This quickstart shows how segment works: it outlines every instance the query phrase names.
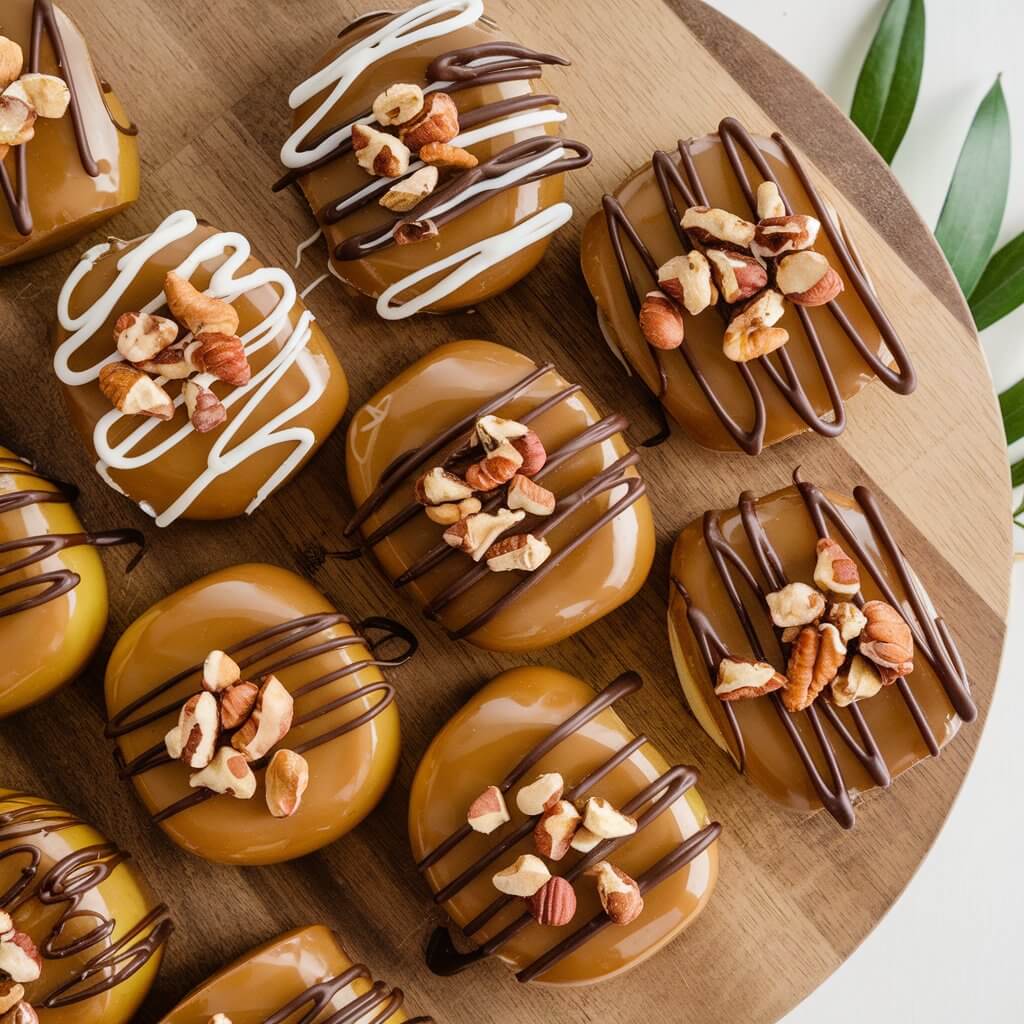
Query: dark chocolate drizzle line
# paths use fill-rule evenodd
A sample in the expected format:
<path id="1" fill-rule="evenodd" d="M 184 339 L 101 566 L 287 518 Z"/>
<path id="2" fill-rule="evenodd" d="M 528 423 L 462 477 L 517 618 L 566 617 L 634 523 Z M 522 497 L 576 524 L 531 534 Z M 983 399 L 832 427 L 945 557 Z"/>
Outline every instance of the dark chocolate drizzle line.
<path id="1" fill-rule="evenodd" d="M 866 720 L 856 702 L 847 708 L 856 731 L 856 737 L 827 698 L 794 715 L 786 710 L 777 692 L 768 696 L 823 806 L 847 829 L 856 823 L 851 794 L 839 765 L 836 748 L 822 722 L 823 716 L 878 787 L 889 787 L 892 776 Z M 861 485 L 853 493 L 875 536 L 889 557 L 904 588 L 914 616 L 904 615 L 913 634 L 916 648 L 930 664 L 958 716 L 966 723 L 978 716 L 965 670 L 954 642 L 942 619 L 929 613 L 922 591 L 888 526 L 873 494 Z M 779 556 L 767 536 L 757 512 L 757 501 L 751 492 L 742 493 L 737 509 L 764 585 L 722 535 L 717 514 L 708 511 L 703 518 L 703 534 L 709 553 L 756 659 L 770 662 L 736 583 L 737 576 L 767 612 L 766 594 L 779 590 L 789 582 Z M 818 487 L 802 479 L 797 469 L 793 479 L 819 537 L 831 536 L 830 525 L 844 546 L 868 572 L 886 601 L 896 608 L 903 608 L 885 575 L 833 503 Z M 685 603 L 687 619 L 712 682 L 721 658 L 731 653 L 720 638 L 707 614 L 695 604 L 681 582 L 673 577 L 672 583 Z M 905 678 L 898 679 L 895 683 L 932 757 L 941 751 L 918 701 Z M 721 702 L 736 747 L 739 771 L 746 769 L 746 743 L 731 702 Z M 827 780 L 796 724 L 796 715 L 806 715 L 829 773 Z M 781 630 L 773 627 L 780 648 L 786 658 L 790 646 L 781 642 Z M 859 593 L 851 598 L 859 607 L 865 602 Z"/>
<path id="2" fill-rule="evenodd" d="M 78 89 L 55 15 L 52 0 L 34 0 L 28 73 L 39 72 L 42 33 L 45 29 L 70 93 L 69 114 L 72 120 L 80 161 L 84 171 L 91 177 L 98 177 L 99 169 L 89 146 L 79 100 Z M 17 189 L 13 184 L 4 162 L 0 160 L 0 184 L 16 228 L 24 236 L 32 235 L 33 221 L 30 208 L 26 150 L 31 140 L 15 148 L 15 163 L 17 175 Z"/>
<path id="3" fill-rule="evenodd" d="M 803 165 L 780 132 L 771 135 L 801 183 L 849 279 L 899 367 L 896 371 L 871 350 L 835 299 L 826 306 L 870 369 L 895 393 L 910 394 L 918 383 L 908 352 L 889 321 L 859 263 Z M 845 405 L 832 369 L 808 309 L 794 306 L 829 396 L 831 409 L 823 416 L 818 415 L 785 346 L 773 353 L 779 367 L 766 355 L 756 362 L 801 419 L 816 433 L 834 438 L 845 428 Z M 718 419 L 739 448 L 749 454 L 758 454 L 763 447 L 767 423 L 764 393 L 749 365 L 737 362 L 736 369 L 752 401 L 753 422 L 745 428 L 727 410 L 686 342 L 671 353 L 650 348 L 660 376 L 659 399 L 664 399 L 668 382 L 667 360 L 681 356 Z M 682 211 L 676 200 L 677 194 L 687 206 L 709 205 L 706 190 L 690 151 L 693 140 L 679 140 L 677 156 L 659 150 L 652 158 L 652 167 L 665 204 L 665 210 L 684 248 L 702 248 L 681 226 Z M 658 265 L 617 197 L 607 194 L 602 201 L 611 242 L 629 300 L 638 314 L 642 300 L 626 257 L 624 238 L 637 253 L 656 286 Z M 735 118 L 725 118 L 718 127 L 719 138 L 753 215 L 756 219 L 756 192 L 748 177 L 739 149 L 743 150 L 763 180 L 776 183 L 788 214 L 794 209 L 755 140 Z M 727 321 L 735 309 L 720 301 L 719 310 Z M 775 262 L 768 259 L 770 285 L 774 282 Z"/>
<path id="4" fill-rule="evenodd" d="M 375 656 L 351 664 L 316 678 L 291 692 L 297 700 L 337 680 L 371 667 L 394 668 L 406 663 L 418 649 L 418 641 L 403 625 L 383 617 L 371 617 L 355 625 L 353 635 L 328 639 L 307 648 L 291 650 L 296 645 L 340 623 L 350 623 L 348 617 L 339 612 L 310 615 L 287 621 L 250 636 L 225 650 L 237 661 L 242 672 L 278 654 L 285 655 L 258 670 L 260 676 L 271 675 L 324 654 L 357 645 L 364 645 Z M 301 755 L 368 724 L 395 700 L 395 688 L 383 680 L 365 685 L 313 709 L 294 716 L 292 729 L 308 724 L 349 704 L 374 695 L 380 695 L 373 706 L 347 722 L 289 748 Z M 201 672 L 202 663 L 190 666 L 152 688 L 111 717 L 105 731 L 109 738 L 120 738 L 170 715 L 177 715 L 184 701 L 161 702 L 154 710 L 143 710 L 186 679 Z M 129 762 L 118 749 L 115 755 L 122 778 L 132 778 L 173 761 L 161 741 L 146 749 Z M 152 815 L 158 824 L 217 795 L 206 789 L 198 789 Z M 393 658 L 378 657 L 379 650 L 392 640 L 400 640 L 404 646 Z M 382 631 L 383 635 L 374 641 L 361 634 L 373 630 Z M 251 764 L 255 771 L 270 761 L 270 755 Z"/>
<path id="5" fill-rule="evenodd" d="M 544 562 L 470 620 L 447 632 L 454 639 L 462 639 L 477 631 L 557 568 L 566 558 L 645 494 L 647 488 L 641 477 L 625 475 L 640 459 L 633 449 L 572 492 L 559 498 L 554 513 L 548 517 L 529 516 L 515 527 L 520 532 L 531 532 L 540 539 L 597 497 L 623 486 L 625 492 L 609 504 L 605 512 Z M 409 478 L 449 445 L 456 446 L 441 464 L 449 470 L 482 453 L 473 428 L 478 419 L 503 407 L 554 368 L 546 363 L 430 441 L 400 456 L 385 470 L 377 484 L 349 521 L 343 535 L 349 538 Z M 538 481 L 582 451 L 625 431 L 630 424 L 626 418 L 613 414 L 593 424 L 558 449 L 549 453 L 545 466 L 533 477 Z M 485 561 L 474 563 L 464 574 L 433 596 L 424 607 L 425 616 L 436 619 L 440 612 L 490 573 Z M 391 582 L 398 588 L 420 578 L 459 552 L 441 540 Z M 360 550 L 372 548 L 421 513 L 423 508 L 413 500 L 364 537 Z M 581 390 L 578 385 L 569 385 L 516 419 L 527 425 Z M 504 502 L 505 487 L 483 496 L 482 512 L 493 511 Z"/>
<path id="6" fill-rule="evenodd" d="M 24 556 L 0 566 L 0 579 L 55 556 L 67 549 L 85 545 L 99 548 L 134 544 L 140 548 L 125 570 L 130 571 L 142 556 L 144 536 L 135 529 L 121 529 L 94 533 L 52 534 L 25 537 L 0 543 L 0 557 L 24 550 Z M 23 591 L 27 594 L 22 600 L 0 607 L 0 619 L 39 607 L 72 591 L 80 582 L 81 576 L 67 567 L 33 575 L 16 582 L 0 585 L 0 600 Z M 0 457 L 0 475 L 24 475 L 52 483 L 59 489 L 52 491 L 41 489 L 17 490 L 0 495 L 0 515 L 35 505 L 48 503 L 69 504 L 78 492 L 73 486 L 49 480 L 26 463 L 14 458 Z"/>
<path id="7" fill-rule="evenodd" d="M 109 118 L 117 131 L 126 136 L 133 137 L 139 135 L 139 129 L 137 124 L 132 119 L 128 125 L 124 125 L 115 117 L 108 104 L 107 109 Z M 100 88 L 105 96 L 113 92 L 113 88 L 107 80 L 101 78 L 100 83 Z"/>
<path id="8" fill-rule="evenodd" d="M 109 842 L 88 846 L 66 855 L 38 878 L 43 853 L 31 839 L 84 825 L 80 819 L 61 808 L 19 791 L 3 799 L 20 806 L 0 813 L 0 843 L 15 843 L 0 851 L 0 862 L 10 858 L 25 858 L 18 880 L 5 892 L 0 893 L 0 910 L 12 914 L 33 899 L 44 907 L 61 907 L 61 912 L 47 937 L 36 944 L 44 961 L 78 957 L 110 939 L 117 927 L 117 921 L 94 910 L 79 909 L 90 893 L 103 883 L 130 856 Z M 143 968 L 161 949 L 174 929 L 167 907 L 161 904 L 147 913 L 139 922 L 88 960 L 58 986 L 44 996 L 32 998 L 36 1008 L 57 1009 L 81 1002 L 117 987 Z M 62 941 L 65 930 L 91 920 L 95 925 L 72 940 Z"/>
<path id="9" fill-rule="evenodd" d="M 639 689 L 642 683 L 636 672 L 626 672 L 528 752 L 498 786 L 505 795 L 548 753 L 621 698 Z M 472 952 L 462 953 L 454 947 L 449 929 L 437 928 L 429 941 L 426 958 L 428 967 L 438 975 L 454 975 L 498 951 L 502 945 L 535 921 L 529 913 L 523 913 Z M 698 781 L 697 769 L 677 765 L 649 784 L 621 808 L 625 814 L 637 814 L 638 834 L 686 793 Z M 636 880 L 642 893 L 656 886 L 696 858 L 713 843 L 722 830 L 720 824 L 714 821 L 690 837 Z M 492 864 L 533 831 L 539 816 L 528 818 L 434 895 L 435 903 L 442 904 L 455 896 Z M 612 922 L 603 911 L 516 974 L 519 982 L 529 982 L 575 951 Z M 645 735 L 637 736 L 565 793 L 565 800 L 578 801 L 649 741 Z M 571 884 L 591 866 L 607 858 L 633 836 L 604 840 L 562 875 Z M 473 832 L 467 823 L 450 835 L 416 865 L 421 872 L 438 863 Z M 500 894 L 461 929 L 467 937 L 477 933 L 516 898 Z"/>

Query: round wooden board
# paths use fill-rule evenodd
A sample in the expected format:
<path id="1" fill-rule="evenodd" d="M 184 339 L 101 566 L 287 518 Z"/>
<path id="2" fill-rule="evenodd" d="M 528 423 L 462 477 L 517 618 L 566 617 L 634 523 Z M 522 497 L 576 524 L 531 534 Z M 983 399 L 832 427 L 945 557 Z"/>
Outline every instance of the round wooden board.
<path id="1" fill-rule="evenodd" d="M 135 524 L 150 538 L 150 552 L 129 578 L 119 575 L 124 555 L 108 554 L 113 607 L 106 642 L 85 679 L 49 703 L 0 725 L 1 783 L 40 790 L 80 811 L 126 847 L 174 910 L 177 928 L 165 966 L 141 1018 L 148 1023 L 227 959 L 291 926 L 321 920 L 335 927 L 377 974 L 406 989 L 412 1006 L 446 1023 L 533 1021 L 774 1022 L 842 963 L 899 895 L 938 833 L 980 740 L 982 720 L 964 729 L 947 751 L 861 804 L 856 831 L 844 834 L 825 813 L 802 820 L 775 809 L 743 780 L 682 710 L 664 627 L 669 551 L 678 529 L 706 508 L 730 505 L 743 487 L 764 493 L 785 484 L 797 463 L 817 482 L 843 491 L 862 481 L 888 493 L 899 536 L 961 644 L 983 716 L 991 699 L 1005 629 L 1010 558 L 1008 472 L 996 402 L 967 309 L 933 239 L 882 162 L 831 102 L 773 51 L 697 0 L 606 0 L 587 3 L 491 0 L 487 8 L 512 38 L 573 58 L 574 68 L 547 76 L 570 115 L 566 133 L 592 144 L 596 159 L 567 186 L 578 215 L 531 278 L 475 312 L 387 325 L 328 281 L 309 300 L 350 375 L 354 409 L 403 364 L 449 338 L 481 337 L 510 343 L 585 385 L 599 405 L 631 415 L 635 440 L 647 435 L 653 423 L 639 384 L 626 383 L 600 336 L 577 263 L 579 230 L 603 193 L 679 136 L 705 133 L 731 113 L 759 132 L 779 127 L 833 184 L 830 190 L 864 253 L 889 314 L 909 342 L 922 382 L 916 394 L 902 399 L 877 384 L 851 403 L 851 425 L 837 442 L 806 435 L 753 459 L 704 452 L 679 433 L 642 460 L 658 524 L 658 557 L 649 582 L 634 600 L 601 623 L 550 650 L 520 660 L 451 644 L 369 565 L 328 560 L 350 507 L 343 483 L 344 430 L 339 429 L 303 474 L 246 523 L 180 523 L 165 533 L 98 480 L 67 420 L 46 349 L 58 290 L 78 250 L 3 272 L 0 278 L 0 437 L 83 487 L 78 510 L 90 526 Z M 603 686 L 625 667 L 639 668 L 647 685 L 622 711 L 628 722 L 650 734 L 670 760 L 700 765 L 706 803 L 724 824 L 721 879 L 711 905 L 691 930 L 646 965 L 602 988 L 560 991 L 521 986 L 496 962 L 449 980 L 430 976 L 421 954 L 434 909 L 407 851 L 405 820 L 409 779 L 430 738 L 475 689 L 495 673 L 524 661 L 561 666 Z M 318 854 L 275 868 L 240 870 L 206 864 L 178 852 L 147 820 L 131 791 L 117 779 L 103 728 L 101 683 L 104 660 L 120 631 L 153 601 L 204 573 L 246 559 L 265 559 L 303 571 L 352 615 L 389 614 L 415 626 L 424 643 L 418 659 L 397 673 L 405 741 L 399 777 L 379 809 L 356 832 Z M 295 243 L 312 232 L 312 216 L 297 195 L 270 193 L 288 117 L 285 96 L 348 18 L 375 5 L 354 0 L 304 0 L 300 8 L 265 0 L 219 5 L 200 0 L 124 0 L 116 5 L 67 0 L 103 68 L 142 127 L 144 198 L 108 227 L 123 238 L 146 232 L 169 211 L 186 205 L 221 227 L 244 230 L 265 262 L 291 267 Z M 321 271 L 322 249 L 296 273 L 301 286 Z"/>

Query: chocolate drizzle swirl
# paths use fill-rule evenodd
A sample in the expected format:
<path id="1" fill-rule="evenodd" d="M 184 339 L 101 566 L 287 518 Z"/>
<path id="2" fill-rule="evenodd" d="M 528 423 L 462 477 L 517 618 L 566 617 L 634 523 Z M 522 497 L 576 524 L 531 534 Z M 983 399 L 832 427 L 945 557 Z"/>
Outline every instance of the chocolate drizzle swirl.
<path id="1" fill-rule="evenodd" d="M 508 189 L 588 165 L 593 155 L 585 144 L 545 134 L 509 145 L 476 167 L 458 174 L 446 185 L 420 202 L 409 215 L 391 215 L 378 227 L 346 238 L 334 248 L 334 257 L 341 261 L 357 260 L 396 244 L 396 233 L 411 237 L 427 237 L 422 226 L 429 222 L 429 233 Z M 544 66 L 569 66 L 571 62 L 559 56 L 539 52 L 512 41 L 494 41 L 445 52 L 432 60 L 426 70 L 427 92 L 443 92 L 450 95 L 476 87 L 540 78 Z M 527 94 L 497 101 L 460 113 L 460 133 L 517 113 L 559 105 L 558 96 Z M 321 224 L 334 224 L 375 202 L 401 179 L 381 178 L 324 205 L 316 215 Z M 552 150 L 562 147 L 572 155 L 562 157 L 501 188 L 479 192 L 460 201 L 459 197 L 479 183 L 513 171 Z M 304 166 L 290 169 L 273 185 L 273 191 L 279 191 L 352 152 L 351 136 L 347 136 L 323 157 Z M 334 124 L 307 141 L 301 153 L 314 149 L 340 127 Z M 348 126 L 373 120 L 371 110 L 366 110 L 347 121 Z M 354 22 L 358 24 L 384 16 L 389 12 L 374 12 Z M 444 213 L 432 218 L 430 212 L 445 204 L 453 204 Z M 414 159 L 405 178 L 423 165 Z M 421 234 L 415 235 L 408 225 L 417 225 Z M 342 37 L 355 26 L 344 29 Z"/>
<path id="2" fill-rule="evenodd" d="M 135 529 L 120 529 L 95 533 L 51 534 L 26 537 L 0 543 L 0 557 L 24 550 L 24 556 L 0 566 L 0 580 L 54 556 L 69 548 L 86 545 L 98 548 L 134 544 L 140 548 L 125 570 L 130 571 L 142 556 L 144 536 Z M 82 581 L 79 574 L 67 568 L 60 568 L 51 571 L 30 575 L 24 579 L 0 585 L 0 600 L 21 592 L 27 592 L 21 600 L 0 607 L 0 618 L 17 614 L 43 605 L 72 591 Z M 69 504 L 77 495 L 77 489 L 71 485 L 49 480 L 22 460 L 0 456 L 0 476 L 11 475 L 29 476 L 52 484 L 57 490 L 39 489 L 17 490 L 0 494 L 0 515 L 35 505 L 48 503 Z"/>
<path id="3" fill-rule="evenodd" d="M 643 684 L 636 672 L 625 672 L 535 746 L 516 764 L 498 787 L 507 795 L 543 757 L 620 699 L 638 690 Z M 462 954 L 455 947 L 448 929 L 438 927 L 430 938 L 426 956 L 427 965 L 436 975 L 453 975 L 496 953 L 501 946 L 535 921 L 530 913 L 522 913 L 474 951 Z M 689 790 L 698 780 L 697 769 L 676 765 L 648 785 L 621 808 L 623 813 L 637 816 L 637 835 Z M 652 889 L 689 864 L 715 841 L 721 832 L 721 824 L 712 822 L 691 836 L 636 879 L 642 894 Z M 453 898 L 492 864 L 532 833 L 539 816 L 526 819 L 433 896 L 437 905 Z M 517 973 L 519 982 L 533 981 L 612 923 L 602 911 Z M 573 802 L 583 797 L 650 740 L 641 733 L 564 794 L 563 799 Z M 633 836 L 604 840 L 562 875 L 571 884 L 593 865 L 609 856 Z M 464 823 L 416 865 L 422 873 L 439 862 L 474 832 Z M 466 936 L 473 936 L 516 899 L 501 894 L 461 929 Z"/>
<path id="4" fill-rule="evenodd" d="M 117 987 L 142 969 L 160 952 L 174 928 L 166 905 L 156 906 L 117 939 L 109 942 L 119 923 L 95 910 L 81 908 L 92 892 L 112 875 L 114 870 L 130 857 L 110 842 L 86 846 L 61 858 L 40 877 L 44 851 L 31 839 L 85 825 L 80 819 L 62 808 L 20 791 L 2 798 L 2 802 L 16 807 L 0 812 L 0 844 L 12 843 L 0 849 L 0 861 L 24 858 L 19 877 L 7 891 L 0 893 L 0 910 L 12 915 L 32 900 L 45 907 L 61 907 L 61 912 L 46 938 L 36 942 L 44 962 L 80 956 L 99 946 L 103 947 L 65 980 L 43 996 L 33 996 L 32 1002 L 38 1009 L 57 1009 L 79 1003 Z M 70 941 L 61 941 L 66 930 L 90 919 L 95 925 Z"/>
<path id="5" fill-rule="evenodd" d="M 848 709 L 856 736 L 826 697 L 818 700 L 803 712 L 787 712 L 777 692 L 768 696 L 822 804 L 844 829 L 855 825 L 852 795 L 843 777 L 836 751 L 823 722 L 824 718 L 878 786 L 889 787 L 892 776 L 864 715 L 855 702 Z M 913 634 L 915 646 L 931 666 L 957 715 L 966 723 L 978 716 L 963 663 L 946 623 L 931 611 L 921 586 L 888 527 L 876 498 L 866 487 L 858 486 L 853 493 L 875 536 L 894 566 L 914 616 L 905 616 Z M 768 612 L 766 596 L 790 582 L 758 516 L 756 497 L 749 491 L 742 493 L 738 507 L 744 531 L 753 552 L 760 579 L 723 537 L 716 512 L 704 513 L 703 534 L 710 556 L 736 615 L 742 625 L 755 658 L 770 661 L 737 586 L 737 577 Z M 903 607 L 884 573 L 826 494 L 813 484 L 802 479 L 798 469 L 792 476 L 819 538 L 830 536 L 830 525 L 846 548 L 868 572 L 885 600 L 896 609 Z M 712 681 L 722 657 L 730 654 L 706 612 L 696 605 L 680 581 L 673 577 L 672 584 L 685 603 L 687 618 Z M 938 756 L 941 748 L 906 678 L 894 682 L 931 756 Z M 721 703 L 735 744 L 740 772 L 746 767 L 746 744 L 733 707 L 728 701 Z M 797 715 L 804 715 L 811 726 L 828 778 L 796 724 Z M 781 641 L 781 630 L 773 626 L 781 650 L 788 657 L 789 645 Z M 865 599 L 859 594 L 850 599 L 862 607 Z"/>
<path id="6" fill-rule="evenodd" d="M 857 257 L 844 236 L 831 211 L 795 153 L 780 132 L 771 135 L 800 182 L 853 287 L 874 322 L 897 366 L 895 370 L 872 350 L 835 299 L 826 307 L 870 369 L 893 391 L 906 395 L 915 390 L 917 379 L 908 353 L 885 313 Z M 822 436 L 835 437 L 845 429 L 846 417 L 844 400 L 810 313 L 803 306 L 794 306 L 829 397 L 830 410 L 819 416 L 785 346 L 773 353 L 779 365 L 764 355 L 755 362 L 807 426 Z M 668 386 L 668 360 L 681 357 L 723 427 L 741 450 L 753 456 L 763 450 L 767 418 L 764 392 L 750 365 L 738 362 L 734 365 L 750 397 L 753 423 L 747 428 L 730 414 L 720 396 L 716 393 L 691 347 L 685 344 L 670 352 L 650 348 L 662 381 L 657 397 L 663 400 Z M 684 251 L 701 247 L 681 226 L 682 213 L 689 206 L 710 204 L 692 155 L 693 140 L 679 140 L 676 155 L 659 150 L 652 158 L 652 166 L 665 207 Z M 624 243 L 628 242 L 639 256 L 656 287 L 658 265 L 620 201 L 613 195 L 603 196 L 603 208 L 611 242 L 626 292 L 635 311 L 639 314 L 642 291 L 629 266 Z M 734 118 L 725 118 L 718 127 L 719 138 L 752 214 L 756 220 L 756 186 L 751 183 L 740 152 L 746 155 L 762 179 L 777 184 L 788 215 L 795 210 L 753 136 Z M 736 310 L 722 301 L 718 310 L 727 322 Z"/>
<path id="7" fill-rule="evenodd" d="M 547 517 L 528 516 L 514 529 L 543 538 L 590 501 L 623 486 L 625 490 L 596 521 L 573 536 L 569 542 L 474 617 L 448 633 L 454 639 L 463 639 L 487 625 L 495 616 L 542 581 L 573 552 L 646 493 L 643 478 L 625 474 L 640 461 L 637 451 L 631 450 L 581 486 L 558 498 L 554 513 Z M 384 503 L 445 448 L 455 445 L 441 463 L 446 470 L 456 472 L 483 455 L 475 430 L 476 421 L 503 408 L 554 368 L 552 364 L 544 364 L 425 444 L 400 456 L 385 472 L 348 523 L 343 535 L 350 539 Z M 546 464 L 533 478 L 537 482 L 587 448 L 614 437 L 629 427 L 628 419 L 614 414 L 591 425 L 558 449 L 548 453 Z M 459 578 L 433 595 L 423 609 L 428 618 L 436 619 L 446 607 L 491 573 L 485 562 L 478 562 L 469 567 Z M 459 552 L 441 540 L 392 581 L 399 588 L 419 579 Z M 347 554 L 352 558 L 378 544 L 422 512 L 422 506 L 413 500 L 366 535 L 360 548 Z M 580 385 L 568 385 L 516 419 L 526 426 L 580 391 Z M 483 495 L 482 512 L 492 512 L 503 504 L 506 487 Z"/>
<path id="8" fill-rule="evenodd" d="M 40 56 L 42 36 L 45 30 L 70 93 L 69 115 L 72 121 L 81 167 L 91 177 L 98 177 L 100 170 L 89 145 L 80 100 L 79 86 L 58 25 L 55 11 L 51 0 L 34 0 L 29 59 L 27 74 L 40 71 Z M 33 220 L 30 208 L 27 162 L 27 149 L 32 140 L 14 148 L 17 187 L 12 181 L 4 162 L 0 160 L 0 185 L 16 228 L 24 236 L 32 235 Z M 132 133 L 129 127 L 125 132 Z"/>
<path id="9" fill-rule="evenodd" d="M 315 614 L 293 619 L 261 631 L 225 649 L 235 659 L 243 672 L 258 665 L 259 676 L 271 675 L 324 654 L 363 644 L 374 655 L 313 679 L 291 692 L 296 701 L 335 681 L 371 667 L 394 668 L 406 663 L 416 652 L 419 641 L 401 624 L 383 617 L 369 617 L 356 625 L 352 636 L 330 638 L 298 650 L 297 645 L 340 623 L 350 624 L 349 618 L 340 612 Z M 382 680 L 362 686 L 315 708 L 297 713 L 291 728 L 301 727 L 356 701 L 379 695 L 374 705 L 351 720 L 289 748 L 301 755 L 368 724 L 395 701 L 395 688 Z M 180 711 L 183 700 L 164 702 L 153 710 L 143 711 L 188 678 L 202 672 L 202 663 L 192 665 L 149 690 L 111 717 L 105 731 L 108 738 L 119 738 Z M 173 761 L 162 742 L 150 747 L 128 762 L 119 750 L 115 755 L 123 778 L 132 778 Z M 209 790 L 198 789 L 152 815 L 155 822 L 162 822 L 217 795 Z M 379 658 L 378 650 L 394 639 L 405 645 L 393 658 Z M 373 641 L 360 634 L 374 629 L 384 634 Z M 251 765 L 255 771 L 270 761 L 269 755 Z M 259 664 L 278 654 L 284 655 L 267 665 Z"/>

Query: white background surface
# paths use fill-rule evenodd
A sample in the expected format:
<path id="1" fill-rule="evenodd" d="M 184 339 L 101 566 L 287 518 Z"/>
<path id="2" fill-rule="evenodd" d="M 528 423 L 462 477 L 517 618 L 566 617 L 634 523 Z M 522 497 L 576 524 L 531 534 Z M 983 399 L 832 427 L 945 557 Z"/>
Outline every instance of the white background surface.
<path id="1" fill-rule="evenodd" d="M 866 942 L 831 979 L 784 1020 L 786 1024 L 948 1024 L 1021 1024 L 1024 1020 L 1024 982 L 1020 955 L 1024 952 L 1024 793 L 1023 744 L 1024 692 L 1018 667 L 1024 659 L 1024 562 L 1015 566 L 1015 605 L 1000 683 L 977 758 L 942 835 L 905 894 Z M 927 0 L 927 44 L 921 93 L 914 118 L 892 168 L 928 224 L 935 225 L 963 139 L 977 106 L 1000 71 L 1015 133 L 1011 194 L 1000 245 L 1024 230 L 1024 65 L 1019 59 L 1024 30 L 1023 0 Z M 884 0 L 710 0 L 713 5 L 778 49 L 848 112 L 859 69 L 885 5 Z M 1024 377 L 1024 307 L 985 332 L 982 340 L 999 390 Z M 1018 550 L 1024 550 L 1024 532 L 1017 531 Z M 1017 443 L 1013 455 L 1024 458 L 1024 445 Z"/>

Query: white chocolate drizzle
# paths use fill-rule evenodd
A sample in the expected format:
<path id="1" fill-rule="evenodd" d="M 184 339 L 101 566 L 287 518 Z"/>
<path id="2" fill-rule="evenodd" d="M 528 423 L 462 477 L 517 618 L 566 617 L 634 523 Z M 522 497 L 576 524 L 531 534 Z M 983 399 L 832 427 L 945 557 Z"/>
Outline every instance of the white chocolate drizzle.
<path id="1" fill-rule="evenodd" d="M 325 391 L 328 374 L 323 359 L 307 351 L 314 316 L 304 309 L 281 348 L 244 386 L 234 388 L 221 399 L 226 409 L 241 406 L 214 438 L 203 470 L 169 506 L 160 512 L 143 500 L 138 503 L 162 528 L 182 516 L 209 485 L 262 451 L 283 443 L 294 447 L 261 486 L 244 511 L 249 515 L 298 467 L 318 441 L 312 429 L 287 424 L 313 405 Z M 97 261 L 112 250 L 109 242 L 89 249 L 68 277 L 58 298 L 58 321 L 70 334 L 54 355 L 54 369 L 61 383 L 71 388 L 95 383 L 103 366 L 121 358 L 115 349 L 94 365 L 77 371 L 70 368 L 72 359 L 120 309 L 119 303 L 146 263 L 160 251 L 195 231 L 199 223 L 192 211 L 180 210 L 168 216 L 153 232 L 117 260 L 117 275 L 103 294 L 76 317 L 69 311 L 77 286 L 92 271 Z M 187 280 L 203 262 L 225 255 L 225 260 L 214 272 L 205 293 L 231 302 L 250 290 L 270 286 L 279 292 L 278 302 L 264 320 L 240 337 L 248 358 L 276 340 L 297 302 L 296 286 L 285 270 L 264 266 L 242 276 L 234 276 L 251 255 L 250 242 L 238 232 L 219 232 L 201 241 L 174 270 Z M 152 464 L 195 432 L 187 417 L 181 427 L 157 444 L 140 451 L 141 444 L 163 421 L 147 418 L 115 445 L 110 438 L 126 414 L 113 408 L 96 422 L 92 441 L 98 457 L 95 470 L 112 488 L 125 492 L 111 477 L 110 470 L 130 471 Z M 297 366 L 306 379 L 306 390 L 301 396 L 243 440 L 231 445 L 235 437 L 292 366 Z M 143 306 L 141 312 L 152 312 L 167 304 L 162 290 Z M 192 379 L 208 388 L 216 378 L 204 372 Z M 181 394 L 173 398 L 176 410 L 185 403 Z M 155 378 L 160 385 L 167 383 L 164 377 Z"/>

